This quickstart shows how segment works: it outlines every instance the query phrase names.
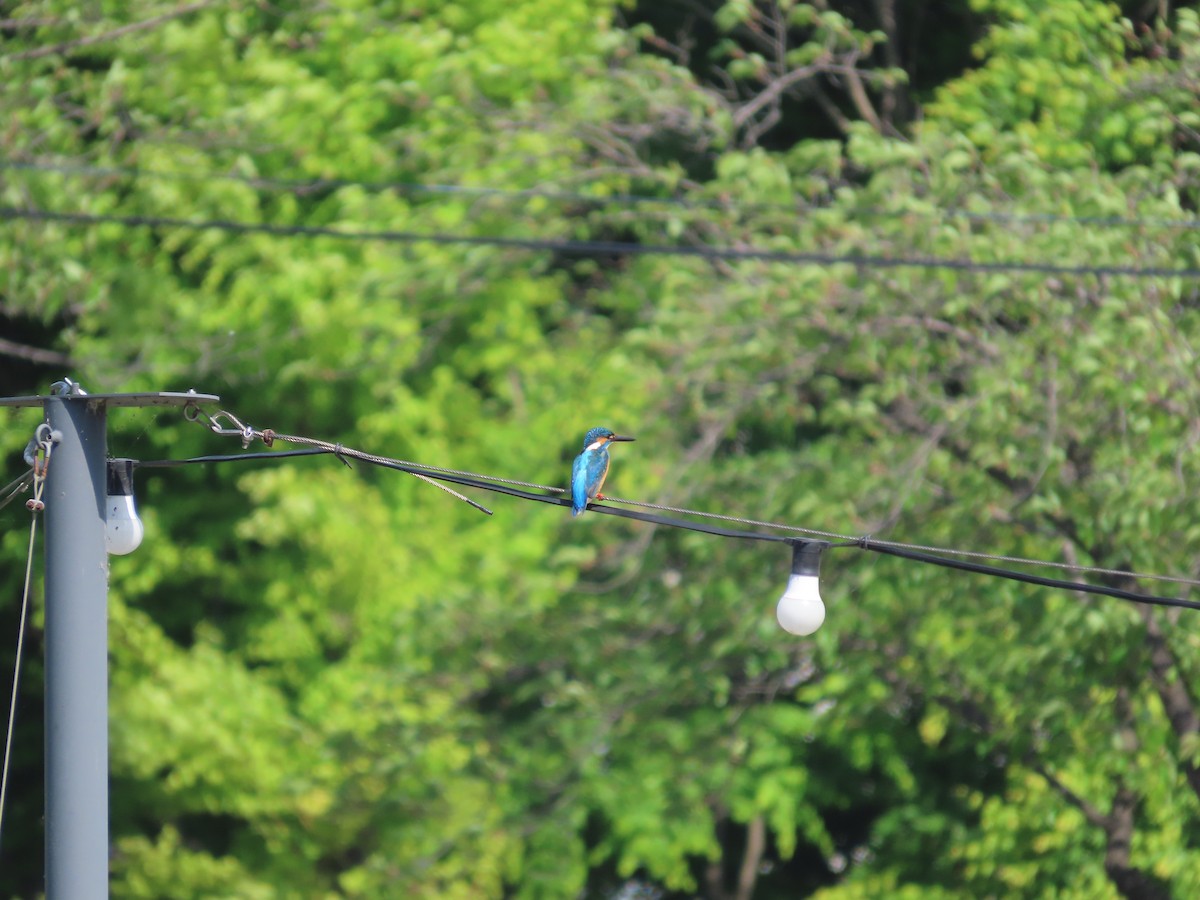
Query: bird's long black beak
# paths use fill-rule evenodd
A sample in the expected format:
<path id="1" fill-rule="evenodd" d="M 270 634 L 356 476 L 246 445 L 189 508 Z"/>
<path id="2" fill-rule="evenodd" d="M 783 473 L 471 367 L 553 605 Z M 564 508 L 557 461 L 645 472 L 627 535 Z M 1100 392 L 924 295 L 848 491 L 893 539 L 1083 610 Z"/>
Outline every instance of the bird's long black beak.
<path id="1" fill-rule="evenodd" d="M 632 442 L 636 440 L 636 438 L 630 436 L 614 435 L 610 439 L 610 441 L 615 442 Z"/>

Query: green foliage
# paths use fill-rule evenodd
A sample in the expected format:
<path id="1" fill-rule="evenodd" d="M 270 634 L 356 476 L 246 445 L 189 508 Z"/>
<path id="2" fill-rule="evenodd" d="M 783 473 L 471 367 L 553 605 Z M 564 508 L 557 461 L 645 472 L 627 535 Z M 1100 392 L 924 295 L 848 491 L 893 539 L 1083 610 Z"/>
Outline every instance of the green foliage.
<path id="1" fill-rule="evenodd" d="M 110 601 L 113 897 L 615 897 L 625 884 L 717 899 L 750 870 L 757 897 L 1120 896 L 1117 820 L 1132 817 L 1125 868 L 1184 896 L 1200 889 L 1195 733 L 1168 704 L 1191 701 L 1198 663 L 1189 619 L 838 549 L 824 560 L 827 624 L 810 640 L 789 639 L 771 618 L 788 564 L 783 551 L 492 496 L 490 519 L 403 474 L 320 459 L 139 473 L 138 495 L 149 533 L 135 557 L 114 560 Z M 89 389 L 211 389 L 248 422 L 410 459 L 561 487 L 585 428 L 601 423 L 640 438 L 614 451 L 611 493 L 810 527 L 1104 566 L 1191 573 L 1200 555 L 1192 495 L 1200 470 L 1194 348 L 1200 336 L 1194 281 L 989 270 L 711 261 L 663 255 L 583 258 L 486 246 L 302 238 L 112 224 L 88 228 L 13 220 L 0 225 L 0 315 L 49 328 Z M 3 13 L 47 22 L 0 41 L 2 158 L 63 160 L 65 172 L 3 169 L 3 204 L 88 212 L 497 237 L 613 238 L 892 258 L 1178 268 L 1200 266 L 1193 216 L 1200 162 L 1195 143 L 1197 17 L 1187 8 L 1142 34 L 1108 5 L 988 2 L 978 67 L 938 87 L 915 132 L 902 138 L 867 120 L 778 149 L 747 145 L 733 105 L 678 64 L 647 56 L 607 2 L 218 4 L 128 35 L 29 59 L 21 51 L 71 38 L 82 25 L 70 5 L 48 0 Z M 779 2 L 794 66 L 875 53 L 885 37 L 847 5 Z M 110 450 L 148 460 L 238 449 L 166 412 L 113 411 Z M 780 74 L 738 48 L 769 5 L 728 2 L 715 11 L 731 71 L 744 87 Z M 141 3 L 96 10 L 95 32 L 147 19 L 156 8 Z M 13 461 L 35 420 L 28 414 L 3 432 Z M 25 547 L 6 535 L 4 584 L 13 584 Z M 596 202 L 466 190 L 584 191 Z M 8 894 L 36 893 L 36 864 L 5 882 Z M 286 190 L 278 179 L 330 179 Z M 664 202 L 628 203 L 631 190 Z"/>
<path id="2" fill-rule="evenodd" d="M 141 835 L 118 839 L 112 865 L 112 872 L 124 896 L 149 900 L 166 896 L 185 898 L 226 897 L 236 900 L 267 900 L 275 895 L 274 887 L 254 877 L 253 873 L 230 857 L 215 859 L 207 853 L 197 853 L 183 846 L 179 832 L 167 825 L 155 841 Z"/>
<path id="3" fill-rule="evenodd" d="M 1177 67 L 1158 59 L 1169 47 L 1170 34 L 1162 23 L 1140 43 L 1135 25 L 1123 17 L 1115 4 L 1083 2 L 1031 3 L 1020 0 L 978 0 L 976 8 L 999 21 L 974 48 L 982 63 L 977 69 L 943 86 L 928 108 L 931 126 L 946 133 L 963 133 L 991 159 L 1003 155 L 1014 140 L 1031 149 L 1040 159 L 1067 167 L 1083 167 L 1095 160 L 1108 169 L 1168 160 L 1173 156 L 1172 137 L 1176 130 L 1175 111 L 1192 104 L 1187 95 L 1163 90 L 1164 74 Z M 1184 9 L 1177 14 L 1184 31 L 1195 26 L 1195 11 Z"/>

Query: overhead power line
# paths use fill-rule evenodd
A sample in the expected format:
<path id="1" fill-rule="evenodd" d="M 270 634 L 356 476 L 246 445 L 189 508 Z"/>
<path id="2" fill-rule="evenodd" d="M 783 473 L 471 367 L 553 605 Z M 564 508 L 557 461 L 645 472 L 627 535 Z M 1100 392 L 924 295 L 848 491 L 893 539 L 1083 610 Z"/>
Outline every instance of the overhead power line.
<path id="1" fill-rule="evenodd" d="M 980 272 L 1014 272 L 1066 276 L 1200 279 L 1200 268 L 1110 265 L 1082 266 L 1036 261 L 1008 260 L 991 261 L 930 257 L 889 257 L 873 255 L 685 245 L 649 244 L 622 241 L 511 237 L 394 230 L 343 229 L 327 226 L 289 225 L 221 219 L 187 219 L 167 216 L 77 212 L 3 206 L 0 210 L 0 219 L 49 222 L 86 227 L 102 225 L 220 231 L 235 234 L 264 234 L 281 237 L 326 237 L 341 240 L 417 244 L 484 246 L 585 256 L 596 255 L 622 256 L 649 255 L 704 258 L 731 261 L 758 261 L 784 264 L 845 265 L 867 269 L 892 269 L 907 268 Z"/>
<path id="2" fill-rule="evenodd" d="M 1033 566 L 1050 566 L 1115 576 L 1130 580 L 1161 580 L 1196 586 L 1200 581 L 1174 576 L 1165 576 L 1083 566 L 1071 566 L 1045 561 L 876 540 L 868 536 L 859 537 L 637 501 L 606 497 L 605 501 L 738 524 L 760 526 L 806 535 L 801 537 L 717 526 L 702 522 L 594 503 L 588 507 L 596 512 L 723 537 L 794 545 L 815 540 L 830 548 L 855 548 L 939 566 L 1052 588 L 1112 597 L 1142 604 L 1200 609 L 1200 601 L 1138 593 L 1111 585 L 1100 585 L 1047 577 L 951 557 L 955 555 L 1018 562 Z M 312 446 L 312 450 L 208 456 L 182 460 L 134 461 L 136 466 L 160 468 L 192 464 L 275 459 L 322 453 L 353 458 L 422 477 L 507 495 L 525 500 L 568 507 L 572 504 L 563 488 L 412 462 L 359 451 L 318 439 L 250 427 L 225 410 L 212 417 L 192 405 L 186 415 L 217 434 L 237 437 L 246 448 L 255 439 L 270 447 L 276 440 Z"/>
<path id="3" fill-rule="evenodd" d="M 0 170 L 51 173 L 82 177 L 143 179 L 197 183 L 233 182 L 246 185 L 257 190 L 293 193 L 300 196 L 351 187 L 375 193 L 390 192 L 406 195 L 457 196 L 511 200 L 540 199 L 599 207 L 625 206 L 629 207 L 656 206 L 716 210 L 742 215 L 772 211 L 797 214 L 827 211 L 834 207 L 804 201 L 739 203 L 727 198 L 661 196 L 623 192 L 606 194 L 545 188 L 510 188 L 474 185 L 337 178 L 302 179 L 244 175 L 230 172 L 190 172 L 132 167 L 100 166 L 72 161 L 48 160 L 20 161 L 0 158 Z M 837 210 L 850 219 L 908 220 L 913 219 L 961 219 L 980 222 L 1039 224 L 1069 223 L 1099 227 L 1176 230 L 1200 230 L 1200 219 L 982 211 L 943 207 L 920 210 L 896 210 L 867 207 Z"/>

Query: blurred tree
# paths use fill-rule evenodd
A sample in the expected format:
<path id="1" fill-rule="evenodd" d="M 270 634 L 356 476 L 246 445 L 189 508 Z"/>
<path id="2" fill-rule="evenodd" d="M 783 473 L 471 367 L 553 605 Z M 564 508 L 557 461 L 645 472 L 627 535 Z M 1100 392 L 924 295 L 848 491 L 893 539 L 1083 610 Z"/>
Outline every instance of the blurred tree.
<path id="1" fill-rule="evenodd" d="M 1196 664 L 1188 619 L 840 551 L 825 562 L 829 621 L 813 640 L 789 640 L 770 617 L 789 562 L 781 551 L 499 501 L 490 520 L 409 478 L 309 460 L 270 468 L 227 466 L 138 477 L 149 537 L 134 558 L 114 561 L 111 596 L 114 897 L 703 896 L 710 898 L 1014 895 L 1151 897 L 1196 891 Z M 1067 266 L 1196 267 L 1197 20 L 1194 11 L 1012 3 L 913 6 L 774 3 L 694 6 L 702 54 L 678 55 L 675 22 L 643 9 L 625 32 L 611 3 L 200 3 L 166 9 L 143 2 L 79 10 L 50 0 L 0 8 L 1 199 L 9 207 L 487 236 L 594 237 L 889 257 L 1046 261 Z M 89 388 L 213 390 L 250 422 L 424 461 L 561 485 L 585 428 L 602 423 L 640 437 L 615 463 L 610 492 L 854 533 L 1139 570 L 1200 573 L 1192 487 L 1197 476 L 1196 281 L 1087 275 L 591 255 L 117 225 L 81 228 L 13 219 L 0 230 L 0 294 L 9 358 L 65 366 Z M 218 441 L 192 425 L 151 412 L 113 416 L 112 451 L 145 458 L 221 451 Z M 25 709 L 18 816 L 37 821 L 36 737 Z M 34 895 L 41 867 L 33 851 L 0 874 L 7 895 Z M 15 597 L 24 539 L 18 527 L 3 537 L 5 596 Z M 33 425 L 28 416 L 3 433 L 11 471 Z M 21 391 L 45 389 L 46 370 L 24 370 Z M 801 119 L 813 103 L 835 127 Z"/>

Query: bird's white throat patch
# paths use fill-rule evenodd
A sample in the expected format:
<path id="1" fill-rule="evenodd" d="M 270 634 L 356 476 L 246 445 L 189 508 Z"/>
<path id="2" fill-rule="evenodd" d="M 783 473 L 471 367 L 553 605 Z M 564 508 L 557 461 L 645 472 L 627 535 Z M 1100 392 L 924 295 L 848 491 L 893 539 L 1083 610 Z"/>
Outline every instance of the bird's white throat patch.
<path id="1" fill-rule="evenodd" d="M 603 438 L 592 443 L 586 448 L 588 451 L 592 451 L 597 450 L 603 446 L 605 442 Z"/>

